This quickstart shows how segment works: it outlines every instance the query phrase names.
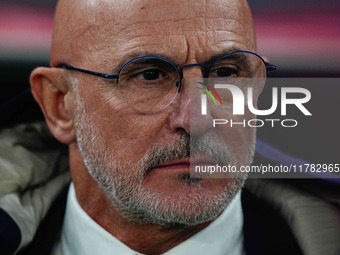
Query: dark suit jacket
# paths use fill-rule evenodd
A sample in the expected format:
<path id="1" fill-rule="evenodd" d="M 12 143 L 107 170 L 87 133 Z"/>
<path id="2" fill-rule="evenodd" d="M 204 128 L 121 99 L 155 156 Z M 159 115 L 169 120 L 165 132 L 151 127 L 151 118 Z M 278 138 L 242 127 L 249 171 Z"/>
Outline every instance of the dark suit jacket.
<path id="1" fill-rule="evenodd" d="M 246 254 L 249 255 L 289 255 L 298 255 L 302 254 L 297 243 L 285 221 L 267 205 L 258 199 L 245 188 L 242 194 L 242 203 L 244 214 L 244 224 L 245 244 Z M 51 253 L 55 241 L 59 239 L 66 206 L 67 190 L 66 188 L 56 200 L 38 229 L 34 239 L 30 245 L 25 250 L 18 254 L 27 255 L 47 255 Z"/>

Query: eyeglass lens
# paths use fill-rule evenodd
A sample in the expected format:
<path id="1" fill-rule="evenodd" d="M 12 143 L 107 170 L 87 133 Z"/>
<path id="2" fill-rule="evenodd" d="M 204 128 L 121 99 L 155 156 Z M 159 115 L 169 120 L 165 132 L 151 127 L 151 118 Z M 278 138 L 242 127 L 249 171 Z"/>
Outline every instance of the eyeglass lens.
<path id="1" fill-rule="evenodd" d="M 118 83 L 120 92 L 126 103 L 135 110 L 146 113 L 155 112 L 165 108 L 173 101 L 178 93 L 178 86 L 180 79 L 180 75 L 178 67 L 166 59 L 146 56 L 132 60 L 120 70 Z M 261 58 L 254 54 L 245 52 L 237 52 L 225 56 L 217 61 L 207 70 L 202 70 L 202 73 L 205 74 L 205 78 L 221 78 L 225 81 L 237 78 L 266 78 L 266 68 L 264 63 Z"/>

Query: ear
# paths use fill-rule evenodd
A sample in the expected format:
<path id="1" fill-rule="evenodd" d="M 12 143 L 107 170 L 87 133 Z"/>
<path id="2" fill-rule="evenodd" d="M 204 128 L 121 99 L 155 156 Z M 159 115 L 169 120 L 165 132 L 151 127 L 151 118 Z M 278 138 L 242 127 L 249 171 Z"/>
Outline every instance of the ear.
<path id="1" fill-rule="evenodd" d="M 70 84 L 67 84 L 62 74 L 63 70 L 56 68 L 45 68 L 41 67 L 35 69 L 31 74 L 30 79 L 31 87 L 33 95 L 42 110 L 50 130 L 57 140 L 58 139 L 61 143 L 70 144 L 75 141 L 75 134 L 73 117 L 71 106 L 66 99 L 72 95 L 70 88 Z"/>

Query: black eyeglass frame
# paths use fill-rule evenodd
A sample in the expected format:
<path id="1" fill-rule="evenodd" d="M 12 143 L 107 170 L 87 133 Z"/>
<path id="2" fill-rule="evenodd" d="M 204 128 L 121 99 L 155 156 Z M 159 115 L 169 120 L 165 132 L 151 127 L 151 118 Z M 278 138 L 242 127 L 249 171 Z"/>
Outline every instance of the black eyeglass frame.
<path id="1" fill-rule="evenodd" d="M 117 84 L 119 84 L 119 77 L 121 72 L 126 65 L 133 61 L 137 59 L 144 58 L 156 58 L 164 60 L 171 64 L 177 69 L 180 79 L 176 84 L 178 88 L 178 92 L 180 92 L 183 75 L 183 69 L 187 67 L 198 66 L 204 67 L 206 70 L 203 78 L 208 78 L 208 74 L 209 74 L 211 69 L 217 61 L 229 55 L 237 53 L 249 53 L 254 55 L 260 58 L 264 64 L 267 72 L 276 70 L 277 69 L 276 65 L 271 64 L 265 61 L 259 54 L 249 51 L 232 51 L 222 55 L 214 60 L 210 65 L 198 64 L 200 63 L 194 64 L 189 64 L 178 67 L 174 62 L 164 57 L 156 55 L 144 55 L 133 58 L 124 63 L 120 68 L 117 74 L 110 74 L 97 72 L 75 67 L 69 64 L 63 63 L 56 66 L 57 68 L 61 68 L 80 72 L 108 79 L 117 79 Z"/>

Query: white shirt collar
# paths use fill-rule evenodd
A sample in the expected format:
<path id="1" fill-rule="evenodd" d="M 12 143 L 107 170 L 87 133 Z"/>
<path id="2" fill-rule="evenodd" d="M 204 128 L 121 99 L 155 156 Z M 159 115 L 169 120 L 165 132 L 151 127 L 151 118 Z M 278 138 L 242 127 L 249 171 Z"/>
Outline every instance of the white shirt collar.
<path id="1" fill-rule="evenodd" d="M 141 254 L 131 249 L 108 232 L 99 225 L 82 209 L 77 200 L 73 183 L 72 183 L 69 190 L 65 217 L 62 229 L 61 239 L 54 254 L 57 255 L 90 255 L 97 254 L 126 255 L 138 255 Z M 167 255 L 177 255 L 194 254 L 199 255 L 208 254 L 221 255 L 227 254 L 240 255 L 244 253 L 243 238 L 243 215 L 241 203 L 241 192 L 238 192 L 234 199 L 223 213 L 218 218 L 205 228 L 188 239 L 165 253 Z"/>

